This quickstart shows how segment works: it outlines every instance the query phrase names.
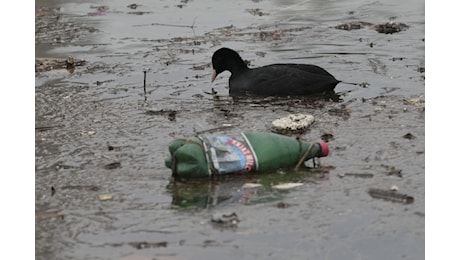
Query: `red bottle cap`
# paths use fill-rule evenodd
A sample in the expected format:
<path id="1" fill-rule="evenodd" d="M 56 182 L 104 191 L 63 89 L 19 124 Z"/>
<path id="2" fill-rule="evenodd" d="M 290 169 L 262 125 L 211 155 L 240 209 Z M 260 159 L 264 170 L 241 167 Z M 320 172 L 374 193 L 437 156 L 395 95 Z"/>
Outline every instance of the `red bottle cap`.
<path id="1" fill-rule="evenodd" d="M 329 153 L 329 147 L 327 143 L 325 142 L 320 142 L 319 144 L 321 148 L 321 153 L 320 157 L 323 157 L 328 155 Z"/>

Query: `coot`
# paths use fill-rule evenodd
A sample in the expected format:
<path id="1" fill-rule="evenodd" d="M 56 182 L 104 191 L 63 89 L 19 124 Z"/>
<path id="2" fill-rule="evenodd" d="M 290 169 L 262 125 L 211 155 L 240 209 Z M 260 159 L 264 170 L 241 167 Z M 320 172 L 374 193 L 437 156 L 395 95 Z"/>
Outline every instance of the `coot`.
<path id="1" fill-rule="evenodd" d="M 249 94 L 261 96 L 307 95 L 325 92 L 333 92 L 336 85 L 340 82 L 324 69 L 315 65 L 299 64 L 274 64 L 251 69 L 246 64 L 237 52 L 228 48 L 221 48 L 214 53 L 212 57 L 213 74 L 212 75 L 212 83 L 217 75 L 224 71 L 230 71 L 229 88 L 230 95 L 234 95 Z"/>

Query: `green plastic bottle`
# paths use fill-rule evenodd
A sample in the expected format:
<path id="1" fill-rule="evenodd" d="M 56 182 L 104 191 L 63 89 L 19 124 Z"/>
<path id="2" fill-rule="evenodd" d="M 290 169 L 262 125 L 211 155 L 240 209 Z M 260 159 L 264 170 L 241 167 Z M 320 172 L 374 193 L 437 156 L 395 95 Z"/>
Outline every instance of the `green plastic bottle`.
<path id="1" fill-rule="evenodd" d="M 281 168 L 292 168 L 312 158 L 328 156 L 329 148 L 326 142 L 314 143 L 310 143 L 290 137 L 273 133 L 259 132 L 248 132 L 233 136 L 226 135 L 203 137 L 199 136 L 186 139 L 180 139 L 172 141 L 169 146 L 170 157 L 165 160 L 165 165 L 172 170 L 173 176 L 187 178 L 206 177 L 217 175 L 272 171 Z"/>

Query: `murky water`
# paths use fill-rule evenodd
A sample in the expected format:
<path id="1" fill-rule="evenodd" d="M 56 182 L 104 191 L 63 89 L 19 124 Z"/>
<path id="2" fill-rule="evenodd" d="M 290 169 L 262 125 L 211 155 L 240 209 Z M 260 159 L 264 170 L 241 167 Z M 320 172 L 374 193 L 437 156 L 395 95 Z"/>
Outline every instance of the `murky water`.
<path id="1" fill-rule="evenodd" d="M 75 1 L 36 1 L 36 57 L 74 58 L 87 60 L 72 73 L 64 69 L 36 73 L 36 223 L 36 259 L 354 259 L 424 259 L 425 184 L 424 171 L 424 1 L 242 1 L 138 1 L 135 9 L 131 2 L 116 1 L 92 2 Z M 334 137 L 329 140 L 331 155 L 321 159 L 322 169 L 299 172 L 279 172 L 215 180 L 174 183 L 164 163 L 169 141 L 226 126 L 217 132 L 268 131 L 272 121 L 291 113 L 308 113 L 316 116 L 316 124 L 301 137 L 310 141 L 319 141 L 326 135 Z M 310 63 L 324 67 L 338 79 L 349 82 L 368 83 L 369 88 L 340 84 L 335 88 L 342 100 L 338 102 L 323 100 L 234 100 L 228 96 L 228 73 L 220 74 L 214 85 L 210 84 L 210 61 L 213 51 L 224 46 L 235 48 L 253 67 L 278 62 Z M 379 24 L 391 22 L 408 24 L 409 29 L 393 34 L 378 33 L 371 28 L 347 31 L 333 28 L 340 24 L 360 21 Z M 401 193 L 415 197 L 414 203 L 406 205 L 372 198 L 366 191 L 370 188 L 388 189 L 395 184 Z M 235 212 L 240 220 L 236 228 L 222 228 L 211 223 L 211 215 L 221 212 Z M 305 184 L 290 191 L 276 191 L 270 186 L 283 182 L 300 182 Z M 244 183 L 255 181 L 264 184 L 258 191 L 245 193 L 241 188 Z M 218 92 L 219 100 L 210 96 L 211 86 Z M 144 94 L 144 69 L 148 69 Z"/>

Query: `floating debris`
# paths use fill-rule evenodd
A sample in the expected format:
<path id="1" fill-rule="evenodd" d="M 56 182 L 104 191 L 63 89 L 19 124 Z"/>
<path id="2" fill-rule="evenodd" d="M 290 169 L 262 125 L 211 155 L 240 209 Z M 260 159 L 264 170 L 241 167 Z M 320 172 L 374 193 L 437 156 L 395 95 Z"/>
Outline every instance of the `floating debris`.
<path id="1" fill-rule="evenodd" d="M 259 40 L 264 41 L 280 40 L 285 34 L 283 30 L 276 30 L 272 31 L 260 31 L 258 34 Z M 245 59 L 245 63 L 249 66 L 250 65 L 250 61 L 246 61 Z"/>
<path id="2" fill-rule="evenodd" d="M 291 114 L 286 117 L 274 120 L 272 123 L 273 128 L 276 132 L 283 133 L 301 133 L 305 131 L 309 126 L 313 124 L 314 120 L 315 120 L 313 115 L 305 114 Z"/>
<path id="3" fill-rule="evenodd" d="M 64 213 L 60 212 L 37 212 L 35 215 L 36 219 L 41 220 L 43 219 L 56 218 L 64 219 Z"/>
<path id="4" fill-rule="evenodd" d="M 127 14 L 138 15 L 151 14 L 152 12 L 135 11 L 131 12 L 127 12 Z"/>
<path id="5" fill-rule="evenodd" d="M 247 9 L 247 10 L 251 15 L 255 16 L 259 16 L 270 15 L 267 13 L 265 13 L 260 10 L 261 9 L 255 8 L 257 9 Z"/>
<path id="6" fill-rule="evenodd" d="M 52 130 L 56 128 L 64 127 L 66 125 L 51 125 L 47 126 L 37 126 L 36 125 L 35 130 L 43 132 L 44 131 Z"/>
<path id="7" fill-rule="evenodd" d="M 216 224 L 222 227 L 236 227 L 240 221 L 236 213 L 232 212 L 233 213 L 217 213 L 213 214 L 212 219 L 211 218 L 212 223 Z"/>
<path id="8" fill-rule="evenodd" d="M 360 22 L 352 22 L 339 25 L 335 26 L 334 28 L 342 30 L 355 30 L 365 28 L 369 28 L 373 26 L 374 26 L 374 24 L 366 22 L 362 22 L 358 21 Z"/>
<path id="9" fill-rule="evenodd" d="M 347 31 L 360 29 L 364 28 L 373 29 L 380 33 L 389 34 L 390 34 L 402 31 L 402 30 L 406 30 L 409 26 L 403 23 L 396 23 L 390 22 L 382 24 L 374 24 L 367 22 L 357 21 L 359 22 L 353 22 L 341 24 L 334 27 L 334 28 L 342 30 L 347 30 Z"/>
<path id="10" fill-rule="evenodd" d="M 384 164 L 380 165 L 386 169 L 386 174 L 390 176 L 394 175 L 398 177 L 402 177 L 402 170 L 398 169 L 395 168 L 397 167 L 386 165 L 382 165 Z"/>
<path id="11" fill-rule="evenodd" d="M 276 207 L 279 208 L 288 208 L 293 205 L 291 205 L 291 204 L 283 202 L 280 202 L 276 204 Z"/>
<path id="12" fill-rule="evenodd" d="M 407 58 L 404 57 L 394 57 L 389 60 L 396 61 L 401 61 Z"/>
<path id="13" fill-rule="evenodd" d="M 108 151 L 121 151 L 121 147 L 115 146 L 108 144 L 107 147 Z"/>
<path id="14" fill-rule="evenodd" d="M 370 83 L 366 82 L 361 82 L 363 83 L 359 83 L 358 86 L 360 86 L 364 88 L 368 88 L 370 85 Z"/>
<path id="15" fill-rule="evenodd" d="M 333 135 L 329 133 L 326 133 L 321 135 L 321 139 L 326 142 L 329 142 L 330 140 L 334 140 L 334 139 Z"/>
<path id="16" fill-rule="evenodd" d="M 395 185 L 394 185 L 390 187 L 390 190 L 393 191 L 397 191 L 400 189 Z"/>
<path id="17" fill-rule="evenodd" d="M 371 178 L 375 176 L 371 173 L 340 173 L 337 175 L 341 178 L 348 176 L 350 177 L 363 178 Z"/>
<path id="18" fill-rule="evenodd" d="M 418 98 L 404 99 L 403 101 L 408 104 L 414 105 L 417 106 L 421 106 L 426 102 L 420 97 Z"/>
<path id="19" fill-rule="evenodd" d="M 149 110 L 145 111 L 145 114 L 148 115 L 153 115 L 151 116 L 160 115 L 167 116 L 167 117 L 169 121 L 174 121 L 176 120 L 176 116 L 178 112 L 175 110 L 162 109 L 160 110 Z"/>
<path id="20" fill-rule="evenodd" d="M 127 7 L 131 9 L 135 9 L 141 5 L 139 5 L 134 3 L 127 6 Z"/>
<path id="21" fill-rule="evenodd" d="M 114 169 L 121 167 L 121 163 L 119 162 L 112 162 L 114 163 L 110 163 L 104 166 L 104 168 L 109 170 Z"/>
<path id="22" fill-rule="evenodd" d="M 414 134 L 408 133 L 404 135 L 403 134 L 403 138 L 410 140 L 417 138 L 413 135 Z"/>
<path id="23" fill-rule="evenodd" d="M 330 109 L 327 111 L 329 115 L 335 116 L 339 116 L 346 120 L 350 117 L 351 113 L 351 110 L 342 105 L 341 108 L 334 108 Z"/>
<path id="24" fill-rule="evenodd" d="M 382 199 L 390 201 L 395 202 L 406 204 L 410 204 L 414 202 L 414 198 L 411 196 L 404 194 L 398 193 L 397 191 L 380 189 L 376 188 L 372 188 L 368 190 L 369 195 L 374 198 Z"/>
<path id="25" fill-rule="evenodd" d="M 390 23 L 381 24 L 377 24 L 374 28 L 377 32 L 387 34 L 391 34 L 402 31 L 402 30 L 406 30 L 409 26 L 403 23 L 398 23 L 388 22 Z"/>
<path id="26" fill-rule="evenodd" d="M 76 59 L 71 56 L 67 57 L 69 58 L 35 58 L 35 72 L 41 72 L 53 70 L 58 69 L 67 69 L 70 73 L 71 71 L 72 73 L 76 66 L 82 66 L 86 64 L 85 60 Z"/>
<path id="27" fill-rule="evenodd" d="M 92 191 L 98 191 L 100 188 L 98 186 L 94 185 L 69 185 L 61 187 L 62 190 L 69 189 L 83 190 Z"/>
<path id="28" fill-rule="evenodd" d="M 164 241 L 160 242 L 133 242 L 127 243 L 131 246 L 137 249 L 153 248 L 166 247 L 167 247 L 168 243 L 167 241 Z"/>
<path id="29" fill-rule="evenodd" d="M 97 132 L 92 130 L 86 130 L 88 131 L 83 131 L 82 130 L 81 135 L 88 136 L 89 136 L 93 135 Z"/>
<path id="30" fill-rule="evenodd" d="M 245 183 L 242 187 L 242 189 L 246 189 L 257 188 L 262 186 L 262 184 L 254 183 Z"/>
<path id="31" fill-rule="evenodd" d="M 99 196 L 99 200 L 102 201 L 110 200 L 114 197 L 110 194 L 100 194 Z"/>
<path id="32" fill-rule="evenodd" d="M 168 120 L 171 121 L 175 121 L 176 119 L 176 117 L 177 111 L 172 111 L 174 112 L 170 112 L 168 115 Z"/>
<path id="33" fill-rule="evenodd" d="M 177 139 L 169 143 L 168 148 L 170 153 L 169 157 L 165 159 L 165 166 L 171 169 L 173 177 L 177 178 L 190 177 L 196 178 L 207 177 L 230 174 L 240 174 L 252 171 L 257 172 L 269 172 L 277 169 L 293 167 L 295 165 L 294 171 L 297 171 L 300 166 L 305 164 L 306 161 L 319 157 L 326 157 L 329 153 L 329 146 L 326 142 L 311 143 L 295 138 L 273 133 L 255 132 L 240 132 L 239 134 L 229 135 L 196 136 L 194 137 Z"/>
<path id="34" fill-rule="evenodd" d="M 90 5 L 91 10 L 92 9 L 95 9 L 99 11 L 106 11 L 110 9 L 108 6 L 100 5 L 102 6 L 96 6 Z"/>
<path id="35" fill-rule="evenodd" d="M 280 184 L 272 186 L 272 188 L 279 190 L 286 190 L 298 187 L 303 185 L 303 183 L 282 183 L 284 184 Z"/>
<path id="36" fill-rule="evenodd" d="M 66 69 L 71 69 L 75 68 L 75 59 L 71 56 L 69 56 L 66 61 Z"/>

